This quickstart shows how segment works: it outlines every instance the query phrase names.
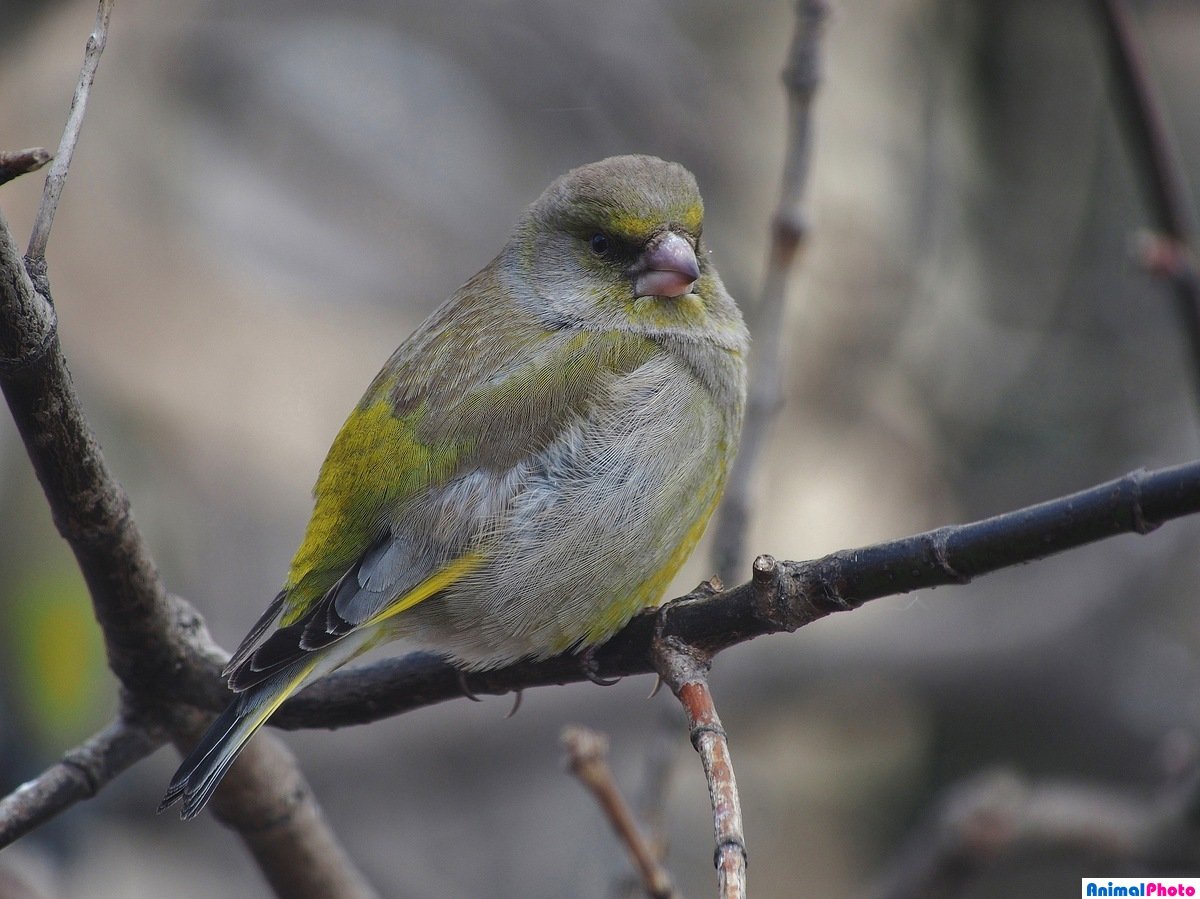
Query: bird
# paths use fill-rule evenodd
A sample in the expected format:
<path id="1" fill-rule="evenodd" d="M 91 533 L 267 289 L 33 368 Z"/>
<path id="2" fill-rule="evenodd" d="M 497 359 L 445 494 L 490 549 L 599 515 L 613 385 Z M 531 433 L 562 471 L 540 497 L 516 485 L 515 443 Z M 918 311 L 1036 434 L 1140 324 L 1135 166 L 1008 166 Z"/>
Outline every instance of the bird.
<path id="1" fill-rule="evenodd" d="M 643 608 L 659 605 L 672 578 L 698 542 L 719 499 L 738 444 L 745 407 L 749 334 L 701 239 L 704 207 L 694 176 L 682 165 L 646 155 L 625 155 L 582 165 L 557 178 L 523 213 L 499 254 L 438 307 L 392 354 L 340 429 L 318 474 L 311 518 L 281 590 L 233 654 L 223 673 L 234 696 L 169 781 L 159 812 L 180 801 L 184 820 L 199 814 L 246 743 L 289 696 L 369 649 L 390 640 L 440 654 L 464 673 L 599 647 Z"/>

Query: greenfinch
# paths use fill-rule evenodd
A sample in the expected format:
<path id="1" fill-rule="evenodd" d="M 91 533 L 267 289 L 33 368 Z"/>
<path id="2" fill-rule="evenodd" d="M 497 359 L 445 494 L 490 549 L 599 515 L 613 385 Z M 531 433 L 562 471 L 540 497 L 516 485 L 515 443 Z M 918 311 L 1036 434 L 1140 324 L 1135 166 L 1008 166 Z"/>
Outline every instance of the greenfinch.
<path id="1" fill-rule="evenodd" d="M 577 168 L 555 180 L 523 214 L 502 252 L 427 318 L 387 361 L 332 443 L 314 489 L 314 512 L 281 591 L 232 656 L 225 673 L 235 698 L 178 769 L 159 811 L 182 799 L 182 818 L 200 811 L 246 743 L 289 695 L 381 642 L 402 638 L 409 647 L 437 652 L 466 672 L 598 646 L 644 607 L 655 605 L 701 536 L 721 494 L 739 438 L 746 394 L 747 329 L 701 243 L 703 206 L 694 177 L 683 166 L 647 156 L 618 156 Z"/>

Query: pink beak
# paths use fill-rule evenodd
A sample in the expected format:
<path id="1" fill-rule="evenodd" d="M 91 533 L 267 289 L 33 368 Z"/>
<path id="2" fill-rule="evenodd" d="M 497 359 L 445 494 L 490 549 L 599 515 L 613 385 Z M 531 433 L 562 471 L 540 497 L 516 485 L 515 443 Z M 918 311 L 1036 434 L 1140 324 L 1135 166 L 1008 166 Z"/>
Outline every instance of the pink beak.
<path id="1" fill-rule="evenodd" d="M 668 231 L 651 242 L 631 271 L 635 296 L 679 297 L 690 292 L 700 273 L 695 253 L 690 243 L 678 234 Z"/>

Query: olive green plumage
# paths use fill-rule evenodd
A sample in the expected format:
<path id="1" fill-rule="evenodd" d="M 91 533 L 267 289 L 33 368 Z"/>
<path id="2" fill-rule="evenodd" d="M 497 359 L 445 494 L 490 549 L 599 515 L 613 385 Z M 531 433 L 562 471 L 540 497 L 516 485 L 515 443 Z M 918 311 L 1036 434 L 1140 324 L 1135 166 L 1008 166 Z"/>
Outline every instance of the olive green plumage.
<path id="1" fill-rule="evenodd" d="M 409 647 L 436 650 L 464 669 L 480 669 L 602 643 L 644 606 L 656 604 L 702 533 L 721 491 L 739 436 L 745 396 L 746 329 L 700 242 L 703 208 L 693 177 L 679 165 L 644 156 L 625 156 L 577 168 L 555 181 L 525 213 L 501 253 L 430 316 L 392 355 L 337 435 L 318 477 L 312 518 L 281 592 L 234 655 L 226 671 L 238 696 L 176 773 L 161 807 L 182 798 L 185 818 L 198 813 L 245 742 L 287 696 L 379 642 L 402 637 Z"/>

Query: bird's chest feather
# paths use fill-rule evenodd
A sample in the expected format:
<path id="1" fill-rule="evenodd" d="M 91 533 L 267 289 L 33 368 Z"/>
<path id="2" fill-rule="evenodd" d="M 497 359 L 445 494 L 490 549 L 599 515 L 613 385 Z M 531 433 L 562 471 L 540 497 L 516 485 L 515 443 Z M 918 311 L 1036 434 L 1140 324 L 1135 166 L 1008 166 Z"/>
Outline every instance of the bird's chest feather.
<path id="1" fill-rule="evenodd" d="M 587 410 L 523 464 L 502 514 L 480 529 L 486 561 L 427 610 L 417 607 L 418 617 L 441 633 L 454 632 L 455 655 L 469 665 L 491 664 L 500 659 L 559 651 L 582 639 L 601 640 L 642 606 L 656 601 L 702 531 L 722 487 L 741 410 L 722 407 L 679 355 L 663 353 L 628 373 L 613 378 L 595 397 Z"/>

